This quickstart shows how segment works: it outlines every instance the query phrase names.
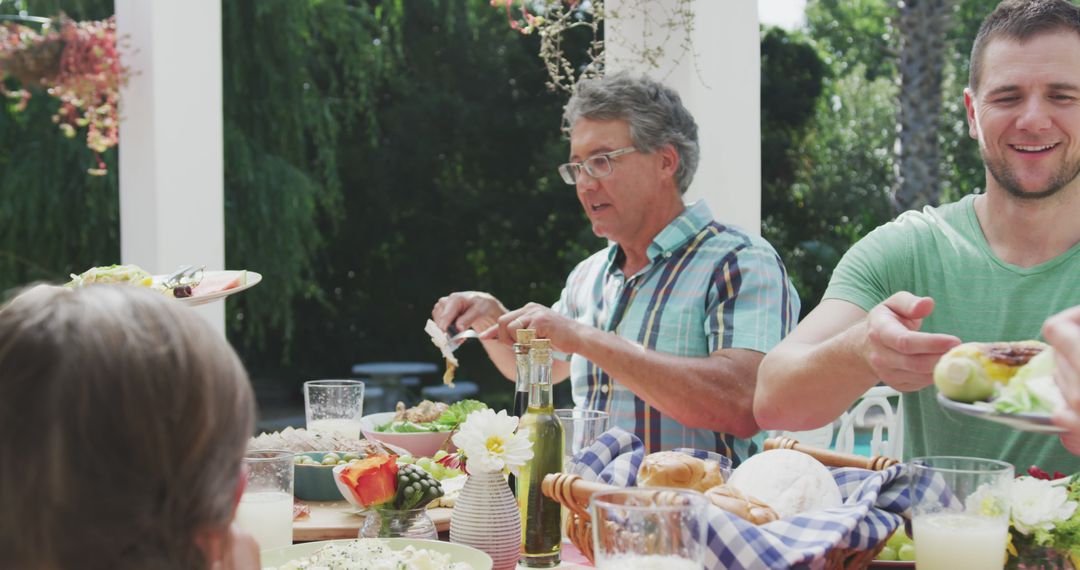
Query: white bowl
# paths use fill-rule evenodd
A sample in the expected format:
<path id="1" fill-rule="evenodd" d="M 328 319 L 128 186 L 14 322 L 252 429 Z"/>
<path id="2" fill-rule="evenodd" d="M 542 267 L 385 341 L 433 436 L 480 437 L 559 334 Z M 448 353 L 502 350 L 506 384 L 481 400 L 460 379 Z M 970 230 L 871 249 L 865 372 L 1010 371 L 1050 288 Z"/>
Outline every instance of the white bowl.
<path id="1" fill-rule="evenodd" d="M 381 432 L 375 431 L 376 427 L 386 424 L 393 420 L 396 412 L 384 412 L 364 416 L 361 420 L 361 431 L 365 438 L 400 447 L 406 450 L 415 457 L 431 457 L 439 450 L 445 448 L 449 453 L 457 448 L 448 440 L 452 432 L 429 432 L 407 433 Z"/>

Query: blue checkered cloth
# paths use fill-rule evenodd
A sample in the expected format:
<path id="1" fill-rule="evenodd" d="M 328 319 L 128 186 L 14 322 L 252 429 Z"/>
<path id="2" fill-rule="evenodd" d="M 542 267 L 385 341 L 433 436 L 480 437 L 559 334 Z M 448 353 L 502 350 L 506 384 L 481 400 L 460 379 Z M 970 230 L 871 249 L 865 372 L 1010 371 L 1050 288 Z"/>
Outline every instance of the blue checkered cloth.
<path id="1" fill-rule="evenodd" d="M 756 526 L 718 507 L 709 506 L 708 517 L 706 569 L 753 569 L 824 568 L 826 553 L 835 548 L 866 550 L 886 539 L 902 522 L 902 516 L 909 507 L 908 477 L 901 464 L 880 472 L 851 468 L 830 468 L 844 500 L 842 507 L 809 513 Z M 645 455 L 644 447 L 636 435 L 614 427 L 575 455 L 570 471 L 588 480 L 619 486 L 635 486 L 638 471 Z M 684 450 L 703 458 L 709 458 L 708 452 Z"/>

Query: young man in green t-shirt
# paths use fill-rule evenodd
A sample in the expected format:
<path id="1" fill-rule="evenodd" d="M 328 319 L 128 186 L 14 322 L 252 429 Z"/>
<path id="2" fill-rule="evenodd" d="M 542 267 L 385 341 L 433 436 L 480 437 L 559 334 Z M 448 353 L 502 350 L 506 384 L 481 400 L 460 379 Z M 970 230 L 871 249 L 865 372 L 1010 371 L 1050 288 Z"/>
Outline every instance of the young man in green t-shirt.
<path id="1" fill-rule="evenodd" d="M 940 207 L 908 212 L 867 235 L 842 258 L 820 305 L 764 359 L 759 372 L 754 414 L 763 429 L 812 429 L 830 422 L 879 380 L 905 393 L 905 456 L 960 455 L 1003 458 L 1022 470 L 1032 464 L 1065 472 L 1080 471 L 1080 458 L 1070 454 L 1056 437 L 1029 433 L 943 411 L 935 400 L 931 371 L 940 356 L 961 342 L 1036 339 L 1046 317 L 1080 302 L 1080 129 L 1080 9 L 1065 0 L 1005 0 L 983 23 L 973 48 L 969 86 L 964 93 L 970 136 L 977 140 L 986 169 L 986 192 Z"/>

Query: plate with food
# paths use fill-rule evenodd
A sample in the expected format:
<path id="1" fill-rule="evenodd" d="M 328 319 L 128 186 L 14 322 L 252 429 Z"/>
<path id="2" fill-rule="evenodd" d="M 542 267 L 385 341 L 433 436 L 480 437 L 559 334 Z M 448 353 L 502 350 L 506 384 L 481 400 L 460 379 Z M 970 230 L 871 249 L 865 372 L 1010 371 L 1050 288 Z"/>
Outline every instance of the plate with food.
<path id="1" fill-rule="evenodd" d="M 397 538 L 379 539 L 358 539 L 312 542 L 263 551 L 260 556 L 263 570 L 291 570 L 320 567 L 350 569 L 384 568 L 388 570 L 403 569 L 460 570 L 490 570 L 493 565 L 491 557 L 480 550 L 464 545 L 440 541 Z"/>
<path id="2" fill-rule="evenodd" d="M 198 281 L 172 289 L 174 297 L 182 303 L 193 306 L 209 303 L 248 289 L 260 283 L 263 275 L 254 271 L 242 270 L 223 270 L 221 271 L 204 271 Z M 162 284 L 163 280 L 169 276 L 154 276 L 155 284 Z M 168 290 L 162 285 L 163 290 Z"/>
<path id="3" fill-rule="evenodd" d="M 934 369 L 934 382 L 939 391 L 936 399 L 944 409 L 1007 425 L 1017 430 L 1044 433 L 1061 433 L 1065 431 L 1051 422 L 1051 413 L 1064 404 L 1064 399 L 1054 379 L 1055 363 L 1052 349 L 1044 343 L 1032 340 L 1014 342 L 966 343 L 953 348 L 940 359 Z"/>
<path id="4" fill-rule="evenodd" d="M 430 457 L 442 448 L 452 452 L 452 444 L 449 440 L 450 436 L 472 411 L 483 409 L 487 407 L 484 403 L 476 400 L 464 400 L 451 404 L 426 400 L 415 406 L 407 409 L 402 402 L 397 403 L 397 411 L 366 415 L 361 420 L 361 431 L 365 438 L 404 448 L 416 457 Z"/>
<path id="5" fill-rule="evenodd" d="M 215 301 L 250 288 L 262 281 L 262 275 L 256 272 L 244 270 L 206 271 L 202 266 L 188 266 L 168 275 L 153 275 L 136 265 L 126 264 L 93 267 L 79 274 L 71 274 L 71 279 L 65 286 L 78 287 L 94 284 L 121 284 L 151 288 L 188 305 L 199 305 Z"/>

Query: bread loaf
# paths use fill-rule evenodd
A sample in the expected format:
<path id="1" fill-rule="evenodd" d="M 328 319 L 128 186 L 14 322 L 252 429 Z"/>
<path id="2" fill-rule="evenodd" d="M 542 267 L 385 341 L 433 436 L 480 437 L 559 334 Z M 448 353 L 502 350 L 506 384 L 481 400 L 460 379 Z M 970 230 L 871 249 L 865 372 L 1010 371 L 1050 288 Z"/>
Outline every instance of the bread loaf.
<path id="1" fill-rule="evenodd" d="M 763 501 L 784 518 L 810 511 L 839 507 L 842 503 L 842 498 L 837 484 L 828 469 L 821 463 L 809 455 L 789 449 L 775 449 L 760 453 L 743 462 L 732 474 L 729 484 L 740 491 Z"/>
<path id="2" fill-rule="evenodd" d="M 771 507 L 759 500 L 743 493 L 730 485 L 720 485 L 707 490 L 705 494 L 712 504 L 733 514 L 753 524 L 758 525 L 776 520 L 780 517 Z"/>
<path id="3" fill-rule="evenodd" d="M 679 452 L 665 451 L 651 454 L 645 457 L 639 469 L 637 483 L 639 487 L 672 487 L 698 490 L 702 492 L 710 488 L 724 483 L 719 464 L 715 461 L 701 459 Z"/>

